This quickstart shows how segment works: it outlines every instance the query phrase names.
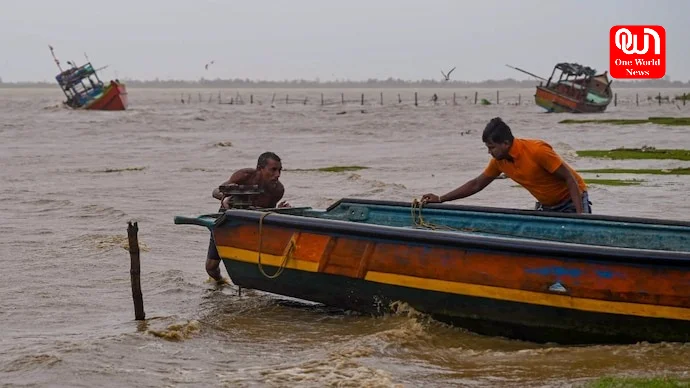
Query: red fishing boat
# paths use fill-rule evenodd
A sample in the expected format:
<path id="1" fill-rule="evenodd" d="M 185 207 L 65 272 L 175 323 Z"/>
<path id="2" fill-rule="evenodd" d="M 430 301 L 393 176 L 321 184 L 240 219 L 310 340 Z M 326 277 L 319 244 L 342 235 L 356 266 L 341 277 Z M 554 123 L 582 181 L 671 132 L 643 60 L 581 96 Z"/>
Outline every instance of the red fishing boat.
<path id="1" fill-rule="evenodd" d="M 58 84 L 67 98 L 64 104 L 72 108 L 78 109 L 118 111 L 127 110 L 128 102 L 126 86 L 117 80 L 112 80 L 106 85 L 98 76 L 97 71 L 90 62 L 80 66 L 76 66 L 73 62 L 67 61 L 67 64 L 71 66 L 68 70 L 63 70 L 53 51 L 53 47 L 49 46 L 55 62 L 60 70 L 60 72 L 56 77 Z"/>

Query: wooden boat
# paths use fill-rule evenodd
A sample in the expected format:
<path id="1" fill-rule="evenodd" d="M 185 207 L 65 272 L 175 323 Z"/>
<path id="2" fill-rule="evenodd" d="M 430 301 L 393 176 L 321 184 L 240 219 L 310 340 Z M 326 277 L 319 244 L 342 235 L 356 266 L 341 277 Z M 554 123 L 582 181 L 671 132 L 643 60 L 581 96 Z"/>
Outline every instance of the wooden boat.
<path id="1" fill-rule="evenodd" d="M 67 100 L 63 103 L 72 108 L 77 109 L 119 111 L 127 109 L 128 103 L 126 86 L 118 80 L 111 80 L 107 85 L 102 82 L 98 76 L 97 71 L 90 62 L 78 67 L 72 62 L 66 62 L 71 66 L 68 70 L 63 70 L 58 60 L 55 56 L 51 45 L 50 49 L 54 59 L 61 72 L 55 77 Z"/>
<path id="2" fill-rule="evenodd" d="M 548 80 L 518 68 L 511 67 L 545 81 L 545 86 L 542 82 L 536 88 L 535 103 L 549 112 L 590 113 L 604 112 L 613 99 L 613 94 L 611 88 L 612 81 L 609 80 L 607 71 L 598 75 L 592 68 L 575 63 L 558 63 L 554 68 Z M 559 74 L 558 80 L 553 80 L 557 70 Z"/>
<path id="3" fill-rule="evenodd" d="M 414 203 L 343 199 L 324 210 L 305 208 L 259 209 L 237 209 L 196 217 L 175 216 L 175 223 L 200 225 L 211 229 L 219 254 L 233 283 L 239 286 L 322 303 L 326 305 L 373 314 L 389 313 L 399 301 L 435 318 L 480 333 L 538 342 L 577 343 L 632 343 L 640 341 L 690 341 L 690 222 L 596 215 L 573 215 L 534 211 L 438 204 L 419 207 Z"/>

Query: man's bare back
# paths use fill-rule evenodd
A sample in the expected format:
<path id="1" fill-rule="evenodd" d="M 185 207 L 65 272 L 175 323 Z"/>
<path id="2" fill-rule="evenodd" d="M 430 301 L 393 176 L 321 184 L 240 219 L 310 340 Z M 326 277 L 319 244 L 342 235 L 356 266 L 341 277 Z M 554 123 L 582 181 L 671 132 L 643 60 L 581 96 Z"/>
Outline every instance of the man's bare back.
<path id="1" fill-rule="evenodd" d="M 257 185 L 263 192 L 252 199 L 253 207 L 263 208 L 290 207 L 285 201 L 279 203 L 284 194 L 284 186 L 279 180 L 282 169 L 281 159 L 273 153 L 268 152 L 261 155 L 258 160 L 256 168 L 249 168 L 241 169 L 232 174 L 230 178 L 219 186 L 235 184 L 240 185 Z M 215 281 L 224 282 L 221 275 L 220 266 L 221 258 L 218 254 L 212 235 L 211 237 L 206 262 L 206 271 Z M 224 198 L 224 195 L 217 186 L 212 193 L 213 197 L 221 201 L 221 208 L 227 209 L 230 207 L 231 197 Z"/>
<path id="2" fill-rule="evenodd" d="M 277 207 L 284 194 L 284 186 L 279 180 L 267 181 L 262 181 L 260 171 L 252 168 L 245 168 L 234 173 L 223 185 L 233 184 L 244 185 L 256 185 L 264 192 L 253 198 L 253 206 L 260 208 L 273 208 Z M 228 208 L 231 198 L 229 197 L 223 201 L 222 208 Z"/>

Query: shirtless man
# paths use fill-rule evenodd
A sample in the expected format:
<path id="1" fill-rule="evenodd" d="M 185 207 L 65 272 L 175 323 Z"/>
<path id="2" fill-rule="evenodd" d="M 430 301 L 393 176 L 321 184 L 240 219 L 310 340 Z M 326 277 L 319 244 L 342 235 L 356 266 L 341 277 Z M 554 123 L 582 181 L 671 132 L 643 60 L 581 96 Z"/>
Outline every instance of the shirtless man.
<path id="1" fill-rule="evenodd" d="M 279 180 L 282 169 L 281 159 L 275 153 L 269 152 L 265 152 L 259 156 L 256 168 L 247 168 L 236 171 L 229 179 L 220 185 L 238 184 L 239 185 L 257 185 L 263 193 L 253 198 L 253 206 L 259 208 L 289 207 L 290 205 L 283 201 L 279 203 L 284 194 L 284 187 Z M 209 275 L 218 282 L 225 282 L 221 276 L 220 265 L 221 259 L 218 253 L 212 236 L 211 235 L 206 262 L 206 270 Z M 231 197 L 225 197 L 217 186 L 212 193 L 213 197 L 221 201 L 221 211 L 230 208 Z"/>

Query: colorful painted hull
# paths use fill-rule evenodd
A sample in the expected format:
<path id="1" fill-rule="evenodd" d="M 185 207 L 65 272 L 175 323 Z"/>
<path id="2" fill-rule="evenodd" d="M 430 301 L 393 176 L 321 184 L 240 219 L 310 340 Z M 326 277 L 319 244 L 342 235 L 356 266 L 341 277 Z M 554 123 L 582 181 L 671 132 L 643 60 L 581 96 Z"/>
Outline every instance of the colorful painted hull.
<path id="1" fill-rule="evenodd" d="M 580 100 L 576 100 L 563 95 L 558 94 L 551 90 L 544 87 L 538 86 L 535 96 L 535 103 L 549 112 L 560 113 L 597 113 L 604 112 L 610 102 L 602 103 L 588 103 Z"/>
<path id="2" fill-rule="evenodd" d="M 366 313 L 381 314 L 394 310 L 397 302 L 403 302 L 420 312 L 479 333 L 540 342 L 576 343 L 690 341 L 690 223 L 669 221 L 585 215 L 567 215 L 527 211 L 447 205 L 431 205 L 423 210 L 424 222 L 453 228 L 445 231 L 417 228 L 411 213 L 411 204 L 390 202 L 344 199 L 324 211 L 308 209 L 273 209 L 271 214 L 255 210 L 231 210 L 221 214 L 194 218 L 176 217 L 175 223 L 204 225 L 212 231 L 218 251 L 233 282 L 238 285 Z"/>
<path id="3" fill-rule="evenodd" d="M 101 95 L 84 106 L 83 108 L 89 110 L 98 110 L 117 111 L 126 110 L 128 106 L 128 100 L 126 86 L 120 82 L 111 81 L 109 85 L 104 89 Z"/>

